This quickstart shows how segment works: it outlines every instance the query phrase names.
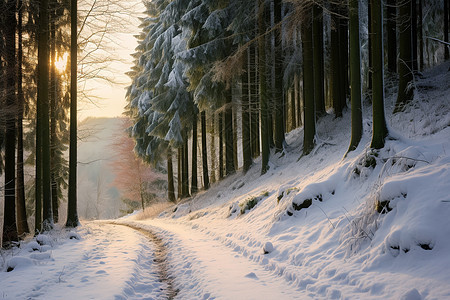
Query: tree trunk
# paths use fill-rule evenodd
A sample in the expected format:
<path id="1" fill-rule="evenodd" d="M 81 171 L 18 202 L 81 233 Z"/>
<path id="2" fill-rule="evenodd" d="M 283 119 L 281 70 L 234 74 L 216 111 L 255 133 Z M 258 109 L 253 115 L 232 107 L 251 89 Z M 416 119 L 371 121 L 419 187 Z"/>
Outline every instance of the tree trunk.
<path id="1" fill-rule="evenodd" d="M 191 185 L 191 195 L 192 195 L 196 194 L 198 190 L 197 169 L 197 143 L 198 131 L 197 129 L 198 117 L 197 113 L 194 113 L 193 119 L 192 138 L 192 151 L 191 156 L 192 154 L 191 164 L 192 168 Z"/>
<path id="2" fill-rule="evenodd" d="M 250 113 L 249 90 L 249 82 L 250 82 L 248 69 L 249 67 L 249 54 L 247 50 L 244 56 L 244 68 L 246 71 L 242 74 L 241 78 L 242 82 L 242 96 L 241 100 L 242 106 L 242 131 L 243 165 L 243 171 L 246 172 L 249 170 L 252 164 L 252 160 L 250 140 Z"/>
<path id="3" fill-rule="evenodd" d="M 42 179 L 43 211 L 43 230 L 46 231 L 53 229 L 53 215 L 51 201 L 50 168 L 50 153 L 49 110 L 49 55 L 48 51 L 49 31 L 48 0 L 41 0 L 39 8 L 39 38 L 38 61 L 38 68 L 39 72 L 38 83 L 38 100 L 41 104 L 42 112 L 41 111 L 42 139 Z"/>
<path id="4" fill-rule="evenodd" d="M 173 170 L 172 155 L 172 151 L 170 146 L 169 145 L 167 152 L 167 162 L 168 182 L 168 197 L 169 201 L 175 203 L 176 201 L 175 193 L 174 188 L 174 177 Z"/>
<path id="5" fill-rule="evenodd" d="M 339 31 L 339 46 L 341 66 L 339 79 L 341 79 L 341 95 L 340 97 L 341 105 L 343 109 L 347 107 L 346 101 L 349 95 L 349 66 L 348 35 L 348 7 L 344 4 L 342 4 L 339 10 L 342 17 L 339 18 L 339 24 L 340 22 Z"/>
<path id="6" fill-rule="evenodd" d="M 297 75 L 294 75 L 294 80 L 292 89 L 291 93 L 290 112 L 291 124 L 290 131 L 296 128 L 297 127 L 296 114 L 296 108 L 297 88 Z"/>
<path id="7" fill-rule="evenodd" d="M 258 42 L 258 67 L 260 92 L 259 94 L 261 113 L 261 130 L 262 152 L 262 162 L 261 175 L 265 174 L 268 170 L 268 166 L 270 146 L 269 135 L 268 109 L 268 95 L 267 80 L 266 67 L 265 38 L 264 33 L 266 32 L 265 15 L 265 5 L 263 0 L 258 1 L 259 6 L 258 15 L 258 30 L 259 35 Z"/>
<path id="8" fill-rule="evenodd" d="M 70 104 L 70 133 L 69 156 L 69 175 L 68 198 L 68 212 L 66 226 L 69 227 L 75 227 L 79 225 L 79 222 L 77 210 L 77 0 L 71 0 L 71 51 L 70 56 L 71 74 L 70 95 L 71 99 Z"/>
<path id="9" fill-rule="evenodd" d="M 387 14 L 386 18 L 387 44 L 388 49 L 387 50 L 387 58 L 388 62 L 387 63 L 388 71 L 393 73 L 397 73 L 397 39 L 396 34 L 397 36 L 396 27 L 396 0 L 387 0 L 387 8 L 386 10 Z"/>
<path id="10" fill-rule="evenodd" d="M 207 144 L 206 139 L 207 139 L 206 122 L 206 112 L 202 110 L 201 115 L 201 131 L 202 137 L 201 135 L 202 145 L 202 165 L 203 181 L 204 189 L 206 190 L 208 189 L 210 185 L 209 181 L 208 168 Z"/>
<path id="11" fill-rule="evenodd" d="M 342 112 L 344 107 L 343 104 L 342 95 L 346 92 L 343 92 L 344 87 L 342 75 L 342 70 L 344 67 L 341 55 L 340 44 L 341 37 L 340 36 L 341 31 L 340 26 L 341 21 L 339 15 L 333 14 L 331 18 L 332 19 L 331 40 L 330 44 L 331 60 L 330 64 L 331 66 L 331 79 L 332 97 L 334 112 L 336 117 L 342 117 Z M 339 12 L 339 8 L 335 6 L 334 9 L 335 13 Z M 303 34 L 302 37 L 303 40 Z"/>
<path id="12" fill-rule="evenodd" d="M 297 76 L 298 81 L 297 88 L 298 86 L 297 92 L 298 90 L 297 97 L 297 114 L 298 126 L 296 127 L 300 127 L 303 126 L 303 104 L 302 106 L 303 100 L 303 81 L 298 77 Z"/>
<path id="13" fill-rule="evenodd" d="M 231 88 L 227 93 L 227 101 L 225 109 L 225 126 L 224 130 L 225 134 L 225 164 L 226 176 L 235 173 L 234 160 L 234 150 L 233 127 L 233 121 L 232 98 L 232 93 Z"/>
<path id="14" fill-rule="evenodd" d="M 210 155 L 211 159 L 211 183 L 215 183 L 216 179 L 216 155 L 215 136 L 215 126 L 216 128 L 215 121 L 215 113 L 211 113 L 211 141 L 210 145 L 211 153 Z M 205 132 L 205 145 L 206 143 L 206 130 Z"/>
<path id="15" fill-rule="evenodd" d="M 412 84 L 413 78 L 413 71 L 411 42 L 412 34 L 410 23 L 411 17 L 411 0 L 406 0 L 399 7 L 399 31 L 400 35 L 399 42 L 399 60 L 398 64 L 399 78 L 399 83 L 397 99 L 395 104 L 394 113 L 403 111 L 405 106 L 413 99 L 413 88 Z"/>
<path id="16" fill-rule="evenodd" d="M 372 77 L 372 99 L 373 121 L 373 131 L 372 135 L 371 148 L 379 149 L 384 147 L 385 139 L 388 134 L 385 117 L 384 108 L 384 91 L 383 68 L 383 35 L 382 0 L 370 0 L 372 4 L 372 12 L 371 17 L 373 34 L 372 47 L 373 79 Z"/>
<path id="17" fill-rule="evenodd" d="M 303 155 L 308 155 L 314 147 L 315 127 L 314 91 L 313 52 L 312 20 L 312 9 L 308 8 L 304 15 L 304 19 L 302 21 L 301 28 L 303 56 L 303 83 L 304 105 L 304 130 L 303 151 Z"/>
<path id="18" fill-rule="evenodd" d="M 5 182 L 4 187 L 4 217 L 2 246 L 9 246 L 11 242 L 18 241 L 18 237 L 16 220 L 15 189 L 15 174 L 16 170 L 15 166 L 16 162 L 15 156 L 16 138 L 16 120 L 17 110 L 15 64 L 16 63 L 15 50 L 16 45 L 15 40 L 16 20 L 15 16 L 16 6 L 16 0 L 8 0 L 6 3 L 6 16 L 4 32 L 4 39 L 6 51 L 6 99 L 5 118 L 6 124 L 5 141 L 5 151 L 4 178 Z"/>
<path id="19" fill-rule="evenodd" d="M 419 50 L 418 48 L 419 54 L 419 62 L 420 60 L 419 66 L 419 70 L 422 71 L 424 70 L 424 52 L 423 33 L 423 21 L 422 0 L 419 0 L 418 5 L 418 29 L 417 27 L 418 32 Z"/>
<path id="20" fill-rule="evenodd" d="M 351 92 L 351 142 L 348 151 L 352 151 L 356 149 L 361 139 L 362 133 L 362 121 L 361 98 L 361 92 L 360 53 L 359 30 L 359 0 L 350 0 L 349 5 L 350 41 L 350 60 Z"/>
<path id="21" fill-rule="evenodd" d="M 177 182 L 177 189 L 178 199 L 182 199 L 183 195 L 182 186 L 182 177 L 183 179 L 182 170 L 182 162 L 183 152 L 182 147 L 179 147 L 177 152 L 177 171 L 178 175 Z"/>
<path id="22" fill-rule="evenodd" d="M 449 53 L 449 48 L 448 44 L 449 40 L 449 15 L 450 13 L 449 0 L 444 0 L 444 42 L 448 43 L 444 45 L 444 59 L 447 60 L 448 60 L 450 56 Z"/>
<path id="23" fill-rule="evenodd" d="M 251 147 L 252 157 L 255 158 L 260 155 L 260 141 L 259 126 L 260 122 L 259 113 L 258 83 L 257 76 L 257 67 L 258 63 L 257 48 L 253 43 L 250 47 L 250 96 L 250 115 L 251 133 L 250 131 L 251 139 Z"/>
<path id="24" fill-rule="evenodd" d="M 223 179 L 224 175 L 223 170 L 223 156 L 224 158 L 223 147 L 224 143 L 223 142 L 223 137 L 224 133 L 223 126 L 224 113 L 220 111 L 219 116 L 218 124 L 219 136 L 219 180 Z"/>
<path id="25" fill-rule="evenodd" d="M 234 170 L 237 170 L 239 167 L 238 162 L 239 164 L 238 157 L 238 135 L 237 131 L 238 127 L 238 121 L 236 108 L 232 110 L 232 114 L 233 142 L 233 156 Z"/>
<path id="26" fill-rule="evenodd" d="M 188 159 L 189 155 L 188 150 L 188 142 L 186 137 L 182 149 L 183 153 L 182 154 L 182 198 L 186 198 L 190 196 L 189 193 L 189 164 Z"/>
<path id="27" fill-rule="evenodd" d="M 284 108 L 283 93 L 283 63 L 282 40 L 282 35 L 281 24 L 278 30 L 275 33 L 275 59 L 274 63 L 275 67 L 274 98 L 275 103 L 274 116 L 274 136 L 275 152 L 282 152 L 285 141 L 285 126 L 283 108 Z M 276 25 L 280 24 L 282 20 L 281 5 L 282 0 L 274 0 L 274 21 Z"/>
<path id="28" fill-rule="evenodd" d="M 313 57 L 314 69 L 314 92 L 315 104 L 316 116 L 318 117 L 322 116 L 326 114 L 325 107 L 324 82 L 324 61 L 323 30 L 323 8 L 318 5 L 314 5 L 313 10 L 313 22 L 312 26 L 313 34 L 313 46 L 314 52 Z"/>
<path id="29" fill-rule="evenodd" d="M 412 47 L 412 66 L 413 74 L 418 72 L 418 53 L 417 49 L 418 44 L 417 33 L 417 7 L 416 0 L 411 0 L 411 27 Z"/>
<path id="30" fill-rule="evenodd" d="M 24 96 L 22 84 L 23 51 L 22 44 L 22 36 L 23 32 L 22 21 L 23 5 L 22 0 L 18 0 L 18 18 L 17 22 L 18 32 L 18 40 L 17 63 L 18 67 L 17 72 L 18 104 L 17 125 L 17 176 L 16 181 L 17 193 L 16 198 L 17 220 L 18 235 L 21 236 L 30 232 L 28 227 L 26 209 L 24 175 L 24 164 L 23 141 L 23 125 L 24 101 Z"/>
<path id="31" fill-rule="evenodd" d="M 373 56 L 372 52 L 373 47 L 372 46 L 373 42 L 373 38 L 372 11 L 372 0 L 368 0 L 368 73 L 367 71 L 368 77 L 368 93 L 369 97 L 372 97 L 372 82 L 373 70 L 372 72 L 373 64 Z"/>
<path id="32" fill-rule="evenodd" d="M 51 1 L 50 33 L 50 56 L 51 60 L 50 81 L 50 145 L 51 148 L 50 153 L 50 160 L 51 164 L 50 168 L 51 174 L 51 198 L 53 217 L 54 222 L 57 223 L 59 218 L 58 211 L 58 188 L 56 178 L 57 165 L 56 150 L 57 145 L 56 122 L 57 96 L 57 87 L 56 68 L 55 64 L 56 58 L 56 40 L 55 23 L 56 15 L 55 13 L 56 5 L 55 1 Z"/>

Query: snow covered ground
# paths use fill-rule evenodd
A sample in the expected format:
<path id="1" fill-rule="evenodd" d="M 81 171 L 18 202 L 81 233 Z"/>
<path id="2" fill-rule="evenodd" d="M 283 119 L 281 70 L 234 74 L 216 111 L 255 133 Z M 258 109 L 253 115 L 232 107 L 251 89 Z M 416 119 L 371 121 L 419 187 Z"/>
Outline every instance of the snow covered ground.
<path id="1" fill-rule="evenodd" d="M 192 199 L 177 205 L 154 219 L 140 220 L 137 215 L 107 222 L 87 222 L 74 233 L 61 232 L 42 238 L 43 247 L 32 242 L 22 244 L 20 249 L 2 252 L 0 279 L 0 299 L 219 299 L 450 299 L 450 75 L 448 63 L 438 67 L 416 83 L 417 90 L 416 99 L 404 114 L 391 115 L 394 97 L 386 98 L 387 117 L 391 134 L 382 150 L 373 152 L 369 149 L 371 126 L 370 108 L 364 109 L 364 135 L 360 147 L 344 158 L 350 139 L 350 121 L 348 112 L 341 120 L 329 115 L 318 122 L 318 145 L 310 156 L 301 158 L 302 129 L 290 133 L 287 140 L 289 147 L 283 157 L 272 154 L 269 173 L 261 177 L 258 160 L 246 176 L 239 172 Z M 6 273 L 8 267 L 15 269 Z"/>

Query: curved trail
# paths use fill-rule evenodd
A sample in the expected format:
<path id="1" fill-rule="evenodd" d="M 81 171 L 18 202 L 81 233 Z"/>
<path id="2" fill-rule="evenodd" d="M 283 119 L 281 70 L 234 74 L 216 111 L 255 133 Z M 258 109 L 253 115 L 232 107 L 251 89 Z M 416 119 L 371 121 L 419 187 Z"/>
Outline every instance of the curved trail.
<path id="1" fill-rule="evenodd" d="M 148 230 L 135 226 L 131 224 L 115 223 L 109 223 L 109 224 L 125 226 L 137 231 L 143 235 L 149 238 L 152 243 L 156 246 L 154 253 L 155 258 L 153 260 L 157 268 L 158 275 L 160 282 L 164 284 L 165 286 L 162 291 L 165 292 L 167 299 L 174 299 L 177 295 L 179 291 L 174 288 L 173 279 L 169 272 L 169 266 L 167 262 L 168 250 L 161 238 L 160 238 L 152 232 Z"/>

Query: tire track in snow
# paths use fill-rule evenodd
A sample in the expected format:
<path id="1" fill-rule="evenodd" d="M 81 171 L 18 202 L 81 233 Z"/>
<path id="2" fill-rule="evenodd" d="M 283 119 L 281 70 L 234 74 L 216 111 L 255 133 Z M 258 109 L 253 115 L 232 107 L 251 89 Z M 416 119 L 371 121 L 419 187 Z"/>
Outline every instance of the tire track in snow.
<path id="1" fill-rule="evenodd" d="M 125 226 L 137 231 L 143 235 L 149 238 L 152 243 L 156 246 L 154 253 L 155 258 L 153 260 L 157 268 L 158 272 L 159 281 L 165 285 L 165 289 L 162 288 L 166 295 L 167 299 L 171 300 L 175 298 L 179 291 L 174 288 L 173 278 L 169 272 L 169 266 L 167 260 L 168 250 L 164 243 L 162 239 L 152 232 L 148 230 L 134 226 L 130 224 L 116 223 L 109 223 L 111 224 Z"/>

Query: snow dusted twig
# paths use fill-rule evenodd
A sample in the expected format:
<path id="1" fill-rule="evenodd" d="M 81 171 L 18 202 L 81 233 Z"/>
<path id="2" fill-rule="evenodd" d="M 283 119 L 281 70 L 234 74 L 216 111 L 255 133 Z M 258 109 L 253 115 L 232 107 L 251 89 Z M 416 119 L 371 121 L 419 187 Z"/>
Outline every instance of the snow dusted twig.
<path id="1" fill-rule="evenodd" d="M 63 266 L 63 268 L 59 275 L 58 279 L 58 283 L 61 283 L 62 282 L 61 277 L 62 276 L 64 272 L 65 266 Z"/>
<path id="2" fill-rule="evenodd" d="M 332 226 L 335 230 L 336 229 L 335 225 L 332 223 L 330 218 L 329 217 L 321 207 L 313 203 L 313 205 L 319 208 L 327 218 L 329 222 Z"/>
<path id="3" fill-rule="evenodd" d="M 439 39 L 437 38 L 426 36 L 425 37 L 425 38 L 435 41 L 436 41 L 445 45 L 450 46 L 450 43 Z"/>
<path id="4" fill-rule="evenodd" d="M 421 162 L 425 162 L 425 163 L 429 164 L 431 163 L 425 160 L 418 159 L 404 156 L 394 156 L 390 158 L 393 159 L 400 159 L 405 158 L 403 159 L 408 159 Z"/>

